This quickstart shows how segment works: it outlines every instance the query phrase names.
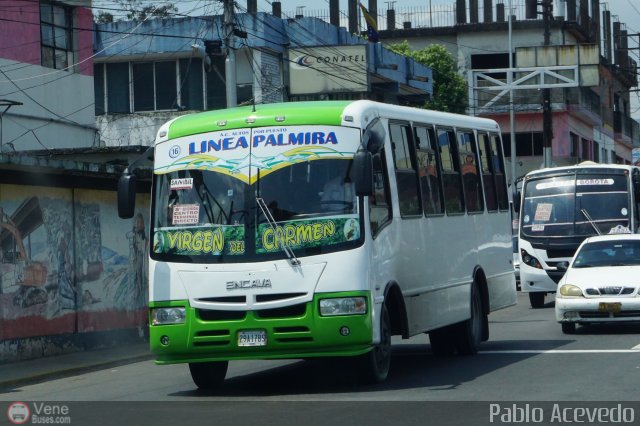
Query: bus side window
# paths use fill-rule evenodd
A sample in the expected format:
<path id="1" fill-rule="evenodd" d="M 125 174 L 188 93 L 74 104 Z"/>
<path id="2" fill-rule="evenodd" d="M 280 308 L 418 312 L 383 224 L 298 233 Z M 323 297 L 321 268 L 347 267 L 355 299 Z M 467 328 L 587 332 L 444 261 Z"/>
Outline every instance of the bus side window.
<path id="1" fill-rule="evenodd" d="M 484 210 L 484 205 L 483 201 L 482 190 L 479 179 L 479 169 L 476 152 L 476 144 L 474 132 L 470 130 L 458 130 L 459 146 L 458 145 L 463 180 L 465 199 L 465 203 L 469 212 L 479 212 Z"/>
<path id="2" fill-rule="evenodd" d="M 424 211 L 425 215 L 432 215 L 444 213 L 444 205 L 442 201 L 442 197 L 440 165 L 439 158 L 437 154 L 434 129 L 420 126 L 414 126 L 414 137 L 416 142 L 417 152 L 417 162 L 419 174 Z"/>
<path id="3" fill-rule="evenodd" d="M 374 193 L 369 198 L 369 212 L 372 236 L 375 236 L 385 223 L 391 221 L 391 205 L 389 197 L 389 188 L 387 175 L 386 173 L 384 148 L 377 153 L 372 157 L 373 169 Z"/>
<path id="4" fill-rule="evenodd" d="M 463 195 L 459 161 L 458 160 L 457 145 L 454 131 L 451 129 L 437 128 L 437 137 L 443 173 L 444 193 L 446 212 L 452 214 L 457 214 L 464 213 Z"/>
<path id="5" fill-rule="evenodd" d="M 491 155 L 492 151 L 489 138 L 487 134 L 478 132 L 478 144 L 480 151 L 480 159 L 482 171 L 482 178 L 486 200 L 487 208 L 488 211 L 498 211 L 498 206 L 496 190 L 496 185 L 493 164 Z"/>
<path id="6" fill-rule="evenodd" d="M 401 217 L 421 215 L 421 207 L 418 192 L 418 181 L 415 154 L 415 149 L 411 135 L 411 129 L 409 124 L 402 123 L 390 123 L 389 128 L 392 145 L 394 149 L 394 161 L 397 185 L 397 190 L 399 201 L 399 206 Z"/>
<path id="7" fill-rule="evenodd" d="M 504 164 L 504 160 L 501 141 L 499 135 L 494 133 L 490 133 L 491 145 L 491 154 L 492 162 L 496 179 L 497 190 L 497 194 L 499 209 L 504 211 L 509 209 L 509 202 L 507 192 L 507 188 Z"/>

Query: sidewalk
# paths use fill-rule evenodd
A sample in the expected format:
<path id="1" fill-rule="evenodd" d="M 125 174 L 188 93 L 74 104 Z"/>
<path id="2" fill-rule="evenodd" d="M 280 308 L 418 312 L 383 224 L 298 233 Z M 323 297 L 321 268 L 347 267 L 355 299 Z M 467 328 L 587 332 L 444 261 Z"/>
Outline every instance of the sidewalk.
<path id="1" fill-rule="evenodd" d="M 45 380 L 49 378 L 75 374 L 88 370 L 93 370 L 123 364 L 152 359 L 152 355 L 149 350 L 149 344 L 145 342 L 110 348 L 91 350 L 35 359 L 4 364 L 0 364 L 0 392 L 25 383 Z"/>

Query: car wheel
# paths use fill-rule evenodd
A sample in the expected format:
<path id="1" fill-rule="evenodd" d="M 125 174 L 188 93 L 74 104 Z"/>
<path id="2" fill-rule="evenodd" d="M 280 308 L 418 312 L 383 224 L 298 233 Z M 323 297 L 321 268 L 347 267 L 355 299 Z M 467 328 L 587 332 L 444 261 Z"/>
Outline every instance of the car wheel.
<path id="1" fill-rule="evenodd" d="M 545 293 L 543 292 L 529 292 L 529 296 L 530 302 L 532 308 L 535 309 L 543 308 L 544 306 Z"/>
<path id="2" fill-rule="evenodd" d="M 368 384 L 373 384 L 380 383 L 386 380 L 390 369 L 391 359 L 391 324 L 389 315 L 385 304 L 383 304 L 381 310 L 380 333 L 381 339 L 379 344 L 375 345 L 371 351 L 358 357 L 356 361 L 361 382 Z"/>
<path id="3" fill-rule="evenodd" d="M 565 334 L 574 334 L 576 330 L 576 323 L 570 322 L 563 322 L 562 324 L 561 322 L 562 332 Z"/>
<path id="4" fill-rule="evenodd" d="M 214 362 L 209 362 L 189 363 L 189 368 L 193 381 L 199 389 L 212 389 L 217 387 L 223 383 L 225 378 L 228 367 L 228 361 L 216 361 Z"/>

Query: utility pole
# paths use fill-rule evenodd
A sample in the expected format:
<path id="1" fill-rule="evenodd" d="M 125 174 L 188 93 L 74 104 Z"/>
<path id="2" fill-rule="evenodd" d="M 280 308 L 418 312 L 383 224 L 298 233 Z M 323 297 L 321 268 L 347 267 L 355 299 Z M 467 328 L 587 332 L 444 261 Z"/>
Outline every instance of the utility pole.
<path id="1" fill-rule="evenodd" d="M 234 0 L 223 0 L 224 4 L 224 25 L 225 43 L 227 51 L 226 53 L 225 68 L 226 92 L 226 96 L 227 108 L 235 107 L 237 104 L 237 91 L 236 68 L 234 26 L 235 11 L 234 10 Z"/>
<path id="2" fill-rule="evenodd" d="M 543 98 L 542 102 L 543 116 L 543 149 L 544 167 L 552 167 L 552 148 L 553 132 L 552 119 L 551 96 L 551 89 L 545 87 L 542 91 Z M 541 1 L 544 26 L 544 46 L 550 46 L 551 29 L 550 29 L 553 7 L 552 0 L 543 0 Z"/>

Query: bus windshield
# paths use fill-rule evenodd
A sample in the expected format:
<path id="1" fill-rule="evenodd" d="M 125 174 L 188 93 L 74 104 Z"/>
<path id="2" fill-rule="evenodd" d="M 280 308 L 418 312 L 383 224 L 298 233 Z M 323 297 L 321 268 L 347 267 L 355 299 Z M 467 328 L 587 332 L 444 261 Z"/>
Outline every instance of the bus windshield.
<path id="1" fill-rule="evenodd" d="M 355 132 L 348 135 L 357 137 L 352 152 L 341 155 L 300 155 L 292 161 L 281 153 L 283 159 L 266 162 L 256 151 L 243 160 L 248 163 L 245 174 L 239 167 L 236 174 L 226 168 L 206 167 L 173 169 L 167 173 L 156 173 L 154 177 L 153 218 L 154 237 L 151 255 L 156 260 L 184 262 L 242 262 L 284 257 L 285 248 L 289 248 L 298 256 L 324 253 L 354 247 L 361 244 L 362 226 L 361 209 L 357 201 L 351 175 L 353 153 L 359 142 L 359 133 Z M 271 217 L 267 218 L 258 204 L 259 198 Z M 225 162 L 233 164 L 234 160 L 230 158 Z"/>
<path id="2" fill-rule="evenodd" d="M 538 178 L 533 178 L 525 183 L 523 208 L 521 216 L 521 233 L 529 237 L 557 237 L 588 236 L 597 234 L 596 227 L 601 234 L 630 232 L 630 216 L 628 190 L 628 176 L 624 174 L 577 174 Z"/>

